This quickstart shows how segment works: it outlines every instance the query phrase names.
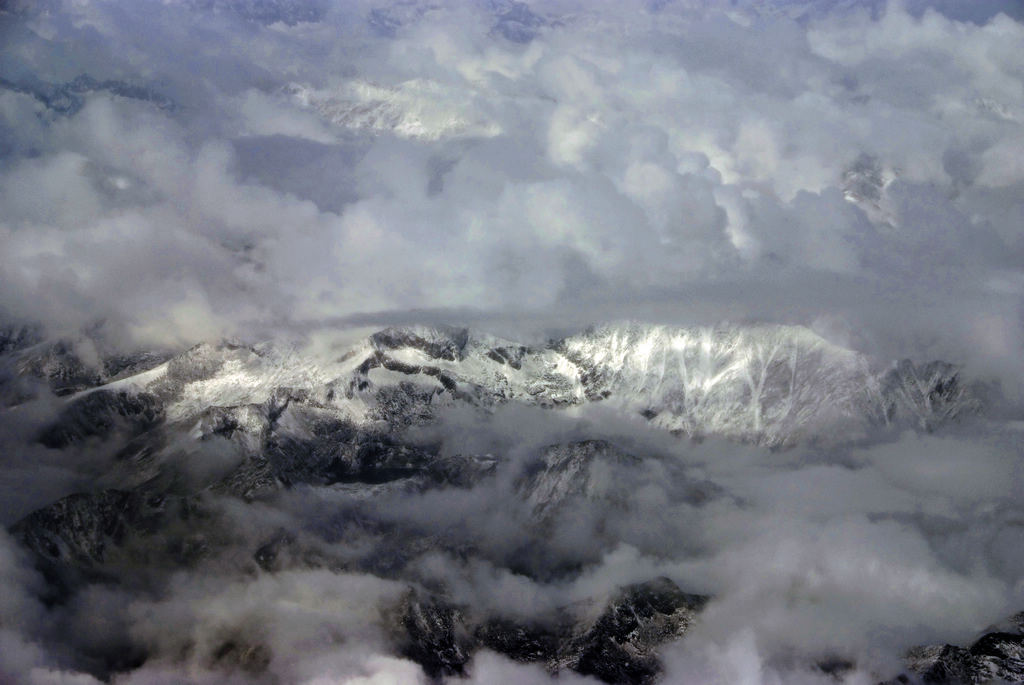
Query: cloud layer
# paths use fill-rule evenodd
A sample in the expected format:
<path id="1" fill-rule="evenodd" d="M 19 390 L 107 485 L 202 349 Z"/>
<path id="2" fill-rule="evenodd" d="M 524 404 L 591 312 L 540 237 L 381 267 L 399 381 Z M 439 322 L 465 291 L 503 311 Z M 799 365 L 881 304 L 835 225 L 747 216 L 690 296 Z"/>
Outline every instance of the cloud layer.
<path id="1" fill-rule="evenodd" d="M 585 321 L 636 314 L 687 321 L 726 317 L 811 322 L 825 314 L 861 331 L 862 344 L 927 345 L 939 332 L 948 351 L 1007 365 L 1019 348 L 1024 166 L 1021 24 L 1012 19 L 1013 3 L 873 3 L 464 3 L 296 3 L 54 3 L 6 10 L 0 112 L 3 308 L 9 318 L 40 320 L 61 331 L 103 318 L 139 339 L 201 339 L 266 325 L 320 322 L 363 314 L 423 310 L 500 313 Z"/>
<path id="2" fill-rule="evenodd" d="M 1024 14 L 1013 1 L 587 1 L 153 0 L 14 1 L 0 4 L 0 323 L 40 322 L 54 336 L 100 325 L 111 347 L 171 347 L 228 336 L 257 337 L 338 325 L 460 319 L 530 336 L 623 317 L 675 323 L 754 320 L 806 324 L 829 340 L 882 357 L 946 358 L 998 377 L 1012 400 L 1024 389 L 1021 344 L 1024 339 Z M 900 670 L 900 651 L 921 641 L 961 641 L 1023 602 L 1020 425 L 1004 421 L 931 436 L 912 433 L 837 448 L 776 451 L 716 441 L 685 443 L 597 409 L 563 414 L 510 406 L 486 419 L 453 411 L 418 439 L 448 455 L 496 453 L 507 460 L 495 480 L 468 490 L 386 495 L 366 505 L 374 520 L 444 539 L 458 529 L 477 556 L 438 551 L 414 560 L 416 581 L 447 587 L 456 601 L 504 615 L 535 615 L 660 575 L 714 598 L 691 636 L 665 654 L 669 680 L 687 683 L 834 683 L 812 664 L 832 654 L 858 659 L 845 682 L 868 683 Z M 138 579 L 138 587 L 91 585 L 65 606 L 44 607 L 45 582 L 6 532 L 0 537 L 0 627 L 0 676 L 29 674 L 29 683 L 98 682 L 84 673 L 139 666 L 116 683 L 225 682 L 225 676 L 308 683 L 426 682 L 419 666 L 393 656 L 381 607 L 399 601 L 407 586 L 344 565 L 372 535 L 339 542 L 333 515 L 356 507 L 349 492 L 299 487 L 268 507 L 212 496 L 210 505 L 235 537 L 201 566 Z M 26 445 L 60 405 L 44 397 L 0 417 L 2 516 L 6 523 L 68 491 L 87 489 L 114 464 L 107 447 L 58 450 Z M 628 468 L 608 465 L 601 482 L 629 484 L 629 507 L 615 508 L 599 498 L 570 505 L 538 541 L 512 482 L 545 444 L 607 437 L 643 457 Z M 338 565 L 261 573 L 243 553 L 283 528 L 312 539 Z M 546 672 L 483 651 L 475 657 L 466 682 L 549 683 Z M 221 468 L 235 455 L 216 442 L 187 456 L 196 472 Z M 679 479 L 722 488 L 700 507 L 679 494 Z M 133 649 L 145 649 L 150 659 L 132 665 Z"/>

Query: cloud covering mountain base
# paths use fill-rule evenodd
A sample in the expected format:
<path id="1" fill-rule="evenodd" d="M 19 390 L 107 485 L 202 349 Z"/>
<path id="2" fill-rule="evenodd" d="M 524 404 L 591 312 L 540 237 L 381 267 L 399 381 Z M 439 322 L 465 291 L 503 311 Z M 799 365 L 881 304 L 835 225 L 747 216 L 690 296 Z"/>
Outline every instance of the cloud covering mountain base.
<path id="1" fill-rule="evenodd" d="M 1024 178 L 1024 15 L 1013 1 L 600 2 L 239 0 L 14 2 L 0 3 L 0 515 L 0 679 L 32 683 L 492 683 L 497 682 L 876 683 L 897 677 L 953 682 L 1020 681 L 1024 548 L 1021 441 Z"/>
<path id="2" fill-rule="evenodd" d="M 840 348 L 808 355 L 826 342 L 806 329 L 763 327 L 705 330 L 619 324 L 536 347 L 461 329 L 388 329 L 363 338 L 344 330 L 307 342 L 200 345 L 150 368 L 72 395 L 55 414 L 45 393 L 7 410 L 24 425 L 4 432 L 6 452 L 33 451 L 65 477 L 38 486 L 8 457 L 5 487 L 23 490 L 6 504 L 3 570 L 12 591 L 4 602 L 5 672 L 37 682 L 98 678 L 115 682 L 415 682 L 438 678 L 476 682 L 606 681 L 875 683 L 928 660 L 904 662 L 904 651 L 924 644 L 967 643 L 1022 605 L 1019 425 L 995 417 L 992 395 L 949 365 L 881 364 Z M 692 388 L 665 371 L 690 365 Z M 686 404 L 673 396 L 704 386 L 705 394 Z M 838 386 L 828 377 L 853 372 L 858 384 Z M 38 352 L 37 347 L 13 353 L 13 361 Z"/>

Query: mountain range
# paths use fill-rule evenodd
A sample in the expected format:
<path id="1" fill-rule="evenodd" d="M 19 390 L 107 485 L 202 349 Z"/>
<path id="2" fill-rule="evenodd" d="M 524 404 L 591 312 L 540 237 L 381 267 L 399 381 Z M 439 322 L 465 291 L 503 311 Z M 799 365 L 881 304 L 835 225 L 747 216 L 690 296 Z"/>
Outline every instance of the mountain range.
<path id="1" fill-rule="evenodd" d="M 862 444 L 904 431 L 932 432 L 954 423 L 983 420 L 990 388 L 964 378 L 958 366 L 942 361 L 884 363 L 826 340 L 806 327 L 771 325 L 692 328 L 615 323 L 540 344 L 527 344 L 460 327 L 406 327 L 328 337 L 326 342 L 202 343 L 184 351 L 148 350 L 125 354 L 89 335 L 47 341 L 33 328 L 7 328 L 2 337 L 3 397 L 9 417 L 25 410 L 40 393 L 59 396 L 59 406 L 31 438 L 44 449 L 97 451 L 109 457 L 91 489 L 65 496 L 10 523 L 10 530 L 46 579 L 45 601 L 60 605 L 93 583 L 156 584 L 175 570 L 200 568 L 228 554 L 245 573 L 275 574 L 302 567 L 364 573 L 407 584 L 406 595 L 386 612 L 394 652 L 413 660 L 432 678 L 463 673 L 475 650 L 486 648 L 555 673 L 568 669 L 612 683 L 649 683 L 659 676 L 659 647 L 682 638 L 710 599 L 660 575 L 532 615 L 475 607 L 423 572 L 422 559 L 436 553 L 483 560 L 530 578 L 556 582 L 579 575 L 587 560 L 556 553 L 558 527 L 581 516 L 612 517 L 633 507 L 636 497 L 657 482 L 677 501 L 699 508 L 734 496 L 718 483 L 663 455 L 643 453 L 627 433 L 648 433 L 679 441 L 724 440 L 779 449 Z M 991 631 L 969 647 L 923 647 L 908 658 L 907 673 L 933 683 L 1024 679 L 1024 636 L 1019 622 Z M 444 445 L 444 427 L 454 420 L 479 425 L 516 408 L 576 424 L 567 440 L 531 447 L 528 454 L 456 452 Z M 395 513 L 410 496 L 458 498 L 491 491 L 516 530 L 511 550 L 495 551 L 486 538 L 455 525 L 429 525 Z M 234 638 L 206 655 L 211 666 L 258 675 L 273 656 L 264 645 Z M 81 655 L 97 676 L 132 669 L 148 659 L 144 648 Z M 592 410 L 611 426 L 588 435 L 578 420 Z M 819 670 L 849 670 L 853 663 L 822 661 Z M 594 529 L 615 539 L 610 517 Z M 524 444 L 529 444 L 529 413 L 522 416 Z M 308 499 L 296 514 L 295 495 Z"/>

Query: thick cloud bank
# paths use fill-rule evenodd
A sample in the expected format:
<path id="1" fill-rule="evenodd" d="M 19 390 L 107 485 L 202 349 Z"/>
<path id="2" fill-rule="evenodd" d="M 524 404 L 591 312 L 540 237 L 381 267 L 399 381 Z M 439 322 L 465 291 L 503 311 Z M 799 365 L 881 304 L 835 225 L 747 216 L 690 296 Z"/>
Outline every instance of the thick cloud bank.
<path id="1" fill-rule="evenodd" d="M 907 671 L 906 650 L 922 644 L 963 644 L 1024 607 L 1024 470 L 1021 414 L 1024 366 L 1024 11 L 1015 0 L 708 0 L 584 2 L 580 0 L 0 0 L 0 525 L 0 681 L 36 683 L 551 683 L 648 682 L 656 671 L 667 683 L 875 683 Z M 642 605 L 649 621 L 608 653 L 607 626 Z M 665 325 L 611 326 L 580 334 L 587 324 L 627 319 Z M 465 329 L 380 327 L 470 323 Z M 608 671 L 624 653 L 633 671 Z M 669 596 L 672 611 L 648 609 Z"/>
<path id="2" fill-rule="evenodd" d="M 1022 27 L 1015 2 L 742 2 L 616 3 L 216 1 L 202 2 L 9 2 L 4 5 L 0 103 L 3 309 L 10 318 L 41 320 L 59 332 L 101 319 L 137 339 L 192 341 L 263 325 L 311 323 L 369 313 L 427 310 L 528 315 L 577 324 L 624 316 L 698 322 L 749 318 L 810 323 L 823 315 L 858 345 L 913 345 L 1002 365 L 1017 365 L 1022 279 Z"/>

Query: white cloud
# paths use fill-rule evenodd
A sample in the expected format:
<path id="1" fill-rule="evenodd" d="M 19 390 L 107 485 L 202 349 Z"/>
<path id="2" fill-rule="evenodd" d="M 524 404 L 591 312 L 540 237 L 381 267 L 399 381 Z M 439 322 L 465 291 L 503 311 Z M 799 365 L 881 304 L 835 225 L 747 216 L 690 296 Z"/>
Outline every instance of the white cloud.
<path id="1" fill-rule="evenodd" d="M 762 319 L 811 324 L 848 344 L 889 355 L 944 356 L 1001 377 L 1009 392 L 1024 389 L 1021 358 L 1024 243 L 1024 28 L 1009 2 L 739 2 L 616 3 L 532 2 L 529 9 L 547 20 L 526 43 L 508 39 L 486 3 L 325 2 L 315 22 L 247 16 L 248 3 L 55 1 L 0 17 L 10 31 L 0 64 L 0 314 L 42 322 L 59 334 L 102 319 L 138 344 L 181 344 L 254 330 L 289 329 L 370 313 L 395 318 L 474 311 L 538 330 L 626 316 L 669 320 Z M 467 527 L 483 558 L 470 563 L 438 554 L 416 564 L 467 602 L 515 613 L 588 597 L 660 572 L 718 597 L 692 641 L 669 661 L 680 682 L 822 682 L 821 674 L 780 664 L 778 656 L 802 650 L 814 658 L 842 649 L 883 671 L 895 664 L 895 650 L 921 639 L 959 640 L 1022 597 L 1019 509 L 1012 501 L 1021 478 L 1016 436 L 903 436 L 847 454 L 779 453 L 714 442 L 684 447 L 643 437 L 635 425 L 596 412 L 563 420 L 513 407 L 482 428 L 475 417 L 446 417 L 446 450 L 506 451 L 517 464 L 543 444 L 601 432 L 631 439 L 730 492 L 701 508 L 679 500 L 654 459 L 628 475 L 638 488 L 633 508 L 610 517 L 602 505 L 582 503 L 551 530 L 551 562 L 581 563 L 587 570 L 573 581 L 538 582 L 503 565 L 525 539 L 515 498 L 486 488 L 390 501 L 389 518 Z M 184 663 L 198 682 L 222 682 L 208 659 L 228 631 L 253 629 L 272 652 L 269 671 L 286 682 L 417 682 L 420 668 L 389 656 L 377 604 L 395 600 L 401 588 L 390 581 L 318 570 L 247 576 L 214 568 L 176 577 L 171 600 L 93 594 L 58 617 L 68 625 L 113 609 L 126 612 L 130 628 L 107 625 L 95 640 L 129 629 L 156 657 L 121 683 L 173 682 Z M 38 405 L 3 423 L 5 521 L 74 486 L 105 461 L 87 452 L 56 456 L 13 450 L 51 407 Z M 88 682 L 45 651 L 46 613 L 25 591 L 0 598 L 0 668 L 30 673 L 39 682 Z M 483 652 L 470 667 L 467 682 L 547 682 L 547 674 Z M 0 571 L 5 587 L 32 588 L 37 581 L 0 537 Z M 71 81 L 82 72 L 122 85 L 76 91 Z M 863 185 L 844 188 L 844 171 L 862 161 Z M 170 108 L 145 95 L 150 90 L 174 100 Z M 869 672 L 856 671 L 847 682 L 872 682 Z"/>
<path id="2" fill-rule="evenodd" d="M 979 192 L 1016 186 L 1019 139 L 1021 25 L 1001 14 L 975 25 L 894 3 L 878 14 L 817 6 L 801 23 L 748 6 L 727 18 L 713 2 L 660 8 L 555 5 L 537 9 L 552 22 L 526 45 L 495 39 L 483 7 L 455 5 L 394 13 L 395 37 L 379 36 L 366 21 L 371 5 L 331 6 L 320 22 L 259 26 L 223 8 L 213 15 L 180 4 L 140 5 L 127 13 L 100 2 L 72 4 L 43 17 L 9 49 L 21 62 L 9 80 L 63 82 L 75 75 L 49 56 L 55 41 L 98 30 L 105 42 L 85 41 L 76 59 L 99 79 L 119 75 L 180 100 L 170 111 L 118 95 L 80 93 L 84 107 L 71 117 L 28 114 L 43 107 L 32 95 L 5 91 L 4 128 L 34 136 L 33 159 L 13 148 L 4 180 L 7 231 L 29 226 L 33 252 L 11 249 L 2 267 L 13 287 L 4 304 L 9 313 L 66 324 L 70 313 L 126 319 L 136 331 L 156 332 L 167 309 L 187 311 L 204 301 L 192 338 L 235 329 L 241 321 L 331 317 L 413 307 L 534 310 L 626 292 L 635 303 L 666 295 L 686 284 L 740 281 L 763 291 L 822 272 L 857 277 L 882 290 L 914 288 L 931 273 L 932 250 L 919 247 L 926 238 L 954 251 L 942 260 L 965 268 L 963 283 L 985 279 L 1009 247 L 1020 250 L 1012 217 L 1020 202 L 986 203 Z M 873 228 L 860 210 L 835 200 L 845 168 L 863 153 L 873 154 L 905 182 L 898 225 Z M 313 169 L 274 174 L 282 138 L 338 149 L 354 170 L 332 180 Z M 132 210 L 132 236 L 105 259 L 77 249 L 84 238 L 95 241 Z M 933 196 L 954 193 L 942 216 L 969 210 L 973 222 L 934 236 Z M 54 268 L 37 254 L 43 245 L 67 275 L 47 290 Z M 992 252 L 975 258 L 963 252 L 981 231 Z M 745 314 L 771 318 L 780 312 L 738 301 Z M 848 311 L 855 326 L 872 325 L 864 312 Z M 820 299 L 817 314 L 832 313 L 836 302 Z M 245 178 L 233 150 L 245 148 Z M 127 264 L 146 264 L 146 275 L 133 275 Z M 134 287 L 111 287 L 114 272 Z"/>

